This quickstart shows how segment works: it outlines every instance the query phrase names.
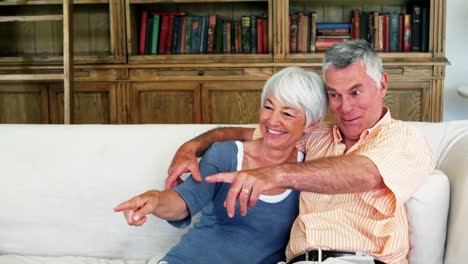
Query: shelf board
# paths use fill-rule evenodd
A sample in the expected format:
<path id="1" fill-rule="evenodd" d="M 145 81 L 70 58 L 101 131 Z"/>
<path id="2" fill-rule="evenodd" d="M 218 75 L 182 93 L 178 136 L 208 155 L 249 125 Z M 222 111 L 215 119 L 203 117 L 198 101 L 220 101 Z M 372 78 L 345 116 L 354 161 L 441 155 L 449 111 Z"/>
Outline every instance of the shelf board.
<path id="1" fill-rule="evenodd" d="M 8 0 L 4 1 L 0 1 L 0 6 L 15 6 L 34 5 L 62 5 L 64 1 L 60 0 Z M 74 0 L 73 2 L 74 6 L 76 4 L 108 4 L 110 0 Z"/>
<path id="2" fill-rule="evenodd" d="M 65 75 L 56 73 L 52 73 L 50 74 L 10 74 L 0 75 L 0 81 L 38 81 L 38 80 L 42 81 L 63 80 Z"/>
<path id="3" fill-rule="evenodd" d="M 226 3 L 233 2 L 266 2 L 269 0 L 205 0 L 201 1 L 193 0 L 131 0 L 125 0 L 131 4 L 158 4 L 163 3 L 167 4 L 168 3 L 172 4 L 181 3 L 204 3 L 217 2 L 215 3 L 224 2 L 228 2 Z"/>
<path id="4" fill-rule="evenodd" d="M 11 22 L 30 21 L 48 21 L 63 20 L 63 15 L 36 15 L 32 16 L 0 16 L 0 22 Z"/>
<path id="5" fill-rule="evenodd" d="M 239 62 L 272 62 L 273 60 L 272 54 L 187 54 L 183 55 L 135 55 L 129 56 L 129 63 L 162 63 L 166 64 L 181 63 L 208 63 Z"/>

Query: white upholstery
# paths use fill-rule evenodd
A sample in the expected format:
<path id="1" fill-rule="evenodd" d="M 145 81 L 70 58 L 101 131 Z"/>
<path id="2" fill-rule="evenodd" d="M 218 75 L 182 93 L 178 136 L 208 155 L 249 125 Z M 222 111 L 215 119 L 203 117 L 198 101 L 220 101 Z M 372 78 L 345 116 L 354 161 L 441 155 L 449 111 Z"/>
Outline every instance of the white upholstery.
<path id="1" fill-rule="evenodd" d="M 145 226 L 137 228 L 127 226 L 122 216 L 113 212 L 112 208 L 120 202 L 134 195 L 152 188 L 162 189 L 168 166 L 174 152 L 181 143 L 215 126 L 211 125 L 145 125 L 123 126 L 95 125 L 78 126 L 0 125 L 0 175 L 2 188 L 0 192 L 0 256 L 0 264 L 12 264 L 28 262 L 12 262 L 13 255 L 97 257 L 109 259 L 142 260 L 155 259 L 163 255 L 179 238 L 182 232 L 155 218 L 151 218 Z M 468 146 L 468 137 L 461 137 L 464 131 L 468 131 L 468 121 L 441 123 L 413 123 L 424 133 L 437 156 L 439 168 L 449 176 L 452 191 L 447 246 L 445 257 L 446 263 L 462 263 L 468 253 L 468 235 L 462 224 L 468 215 L 467 194 L 464 194 L 464 185 L 468 170 L 467 154 Z"/>

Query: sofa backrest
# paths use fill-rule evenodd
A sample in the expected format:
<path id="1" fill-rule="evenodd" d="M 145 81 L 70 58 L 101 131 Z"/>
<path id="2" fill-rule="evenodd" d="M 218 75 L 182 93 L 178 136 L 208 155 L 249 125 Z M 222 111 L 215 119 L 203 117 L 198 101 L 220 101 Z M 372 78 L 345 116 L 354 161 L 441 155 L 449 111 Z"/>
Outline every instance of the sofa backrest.
<path id="1" fill-rule="evenodd" d="M 66 255 L 117 258 L 146 258 L 167 252 L 173 244 L 177 242 L 182 231 L 169 226 L 166 222 L 152 217 L 143 227 L 131 227 L 127 225 L 122 215 L 113 212 L 113 207 L 119 203 L 149 189 L 163 189 L 168 166 L 175 151 L 185 141 L 215 126 L 205 125 L 195 126 L 189 125 L 85 126 L 0 125 L 0 173 L 1 177 L 0 208 L 0 254 L 19 254 L 47 256 L 61 256 Z"/>

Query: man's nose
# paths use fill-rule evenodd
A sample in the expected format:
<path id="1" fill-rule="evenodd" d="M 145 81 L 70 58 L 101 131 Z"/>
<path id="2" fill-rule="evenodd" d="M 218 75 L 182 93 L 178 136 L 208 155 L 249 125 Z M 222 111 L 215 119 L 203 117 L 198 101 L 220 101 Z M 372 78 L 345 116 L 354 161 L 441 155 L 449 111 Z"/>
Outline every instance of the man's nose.
<path id="1" fill-rule="evenodd" d="M 352 111 L 354 107 L 354 103 L 350 99 L 346 98 L 342 98 L 341 109 L 341 110 L 343 113 L 347 113 Z"/>

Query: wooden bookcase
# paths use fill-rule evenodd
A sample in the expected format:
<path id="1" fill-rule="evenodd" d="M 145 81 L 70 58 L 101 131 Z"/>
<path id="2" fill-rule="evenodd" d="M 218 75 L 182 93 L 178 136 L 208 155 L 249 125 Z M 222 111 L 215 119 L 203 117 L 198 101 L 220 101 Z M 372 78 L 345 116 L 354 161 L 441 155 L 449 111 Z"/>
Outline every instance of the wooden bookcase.
<path id="1" fill-rule="evenodd" d="M 444 49 L 446 0 L 386 0 L 378 2 L 366 0 L 204 0 L 74 0 L 75 77 L 74 123 L 119 123 L 124 124 L 159 123 L 257 123 L 261 89 L 265 81 L 275 72 L 287 66 L 299 66 L 321 73 L 322 52 L 292 53 L 289 48 L 289 14 L 300 11 L 305 12 L 316 11 L 318 21 L 333 22 L 350 22 L 351 10 L 387 12 L 405 12 L 409 3 L 421 3 L 430 7 L 429 52 L 381 52 L 385 69 L 389 74 L 389 91 L 385 100 L 395 118 L 418 121 L 441 121 L 446 59 Z M 260 54 L 236 53 L 184 54 L 139 54 L 140 23 L 143 10 L 162 12 L 186 12 L 188 16 L 207 16 L 215 14 L 227 20 L 237 21 L 243 16 L 268 16 L 268 52 Z M 0 75 L 12 73 L 57 72 L 61 70 L 61 50 L 57 40 L 62 32 L 57 32 L 55 23 L 35 22 L 31 25 L 24 22 L 9 28 L 0 28 L 0 38 L 6 37 L 12 41 L 0 43 Z M 38 81 L 34 82 L 0 82 L 0 123 L 58 123 L 63 113 L 63 89 L 60 82 Z M 39 13 L 45 8 L 50 12 L 58 8 L 59 0 L 37 0 L 33 1 L 0 1 L 0 15 Z"/>

